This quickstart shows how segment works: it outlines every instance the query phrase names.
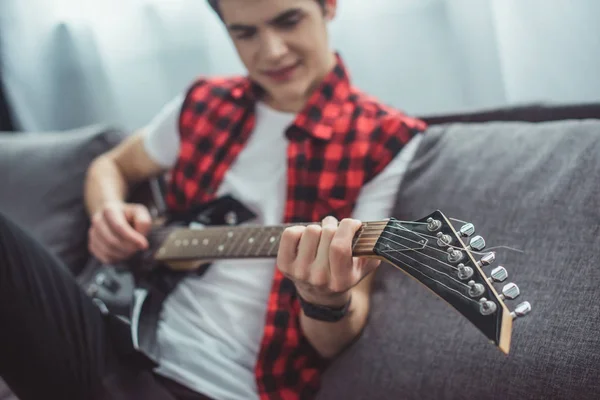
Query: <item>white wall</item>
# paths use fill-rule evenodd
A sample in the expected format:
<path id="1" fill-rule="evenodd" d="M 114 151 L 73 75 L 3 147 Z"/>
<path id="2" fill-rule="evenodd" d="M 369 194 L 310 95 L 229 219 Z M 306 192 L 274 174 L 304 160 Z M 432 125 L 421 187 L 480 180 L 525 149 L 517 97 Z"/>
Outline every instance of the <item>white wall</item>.
<path id="1" fill-rule="evenodd" d="M 600 0 L 339 0 L 339 13 L 331 28 L 333 46 L 341 52 L 350 68 L 355 83 L 388 103 L 415 114 L 429 114 L 536 101 L 569 102 L 600 101 Z M 202 0 L 0 0 L 0 50 L 3 61 L 3 80 L 20 126 L 27 130 L 64 129 L 96 122 L 110 122 L 132 130 L 141 126 L 167 101 L 198 75 L 243 73 L 243 69 L 218 19 Z"/>

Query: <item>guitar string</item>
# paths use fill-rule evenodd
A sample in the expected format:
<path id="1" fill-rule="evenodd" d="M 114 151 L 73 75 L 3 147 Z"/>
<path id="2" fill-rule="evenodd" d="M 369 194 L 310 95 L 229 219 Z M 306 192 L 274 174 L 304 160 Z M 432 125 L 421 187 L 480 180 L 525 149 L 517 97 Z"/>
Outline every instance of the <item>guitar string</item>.
<path id="1" fill-rule="evenodd" d="M 389 249 L 384 251 L 389 257 L 423 276 L 444 287 L 456 293 L 470 301 L 478 304 L 478 301 L 474 300 L 457 290 L 452 288 L 436 279 L 432 276 L 419 269 L 416 268 L 399 259 L 398 256 L 402 256 L 411 260 L 416 263 L 421 265 L 441 275 L 445 276 L 465 288 L 469 288 L 469 286 L 453 277 L 449 274 L 443 271 L 438 270 L 426 264 L 411 257 L 400 250 Z M 445 266 L 455 269 L 458 269 L 451 265 L 424 253 L 419 253 L 425 256 L 436 261 Z M 363 230 L 363 234 L 368 234 L 375 231 L 380 231 L 375 227 L 367 227 Z M 403 246 L 401 243 L 397 242 L 389 238 L 381 237 L 396 245 Z M 421 243 L 405 238 L 399 235 L 391 233 L 392 235 L 397 236 L 403 239 L 419 244 Z M 424 247 L 439 251 L 437 248 L 425 245 Z M 269 250 L 271 251 L 277 241 L 274 241 Z M 396 253 L 396 258 L 395 256 L 388 253 Z M 264 241 L 261 248 L 267 243 Z M 406 229 L 403 225 L 399 227 Z M 224 232 L 217 232 L 222 234 Z M 213 233 L 217 233 L 215 230 Z"/>
<path id="2" fill-rule="evenodd" d="M 213 237 L 215 236 L 219 239 L 223 239 L 224 231 L 231 230 L 231 228 L 215 227 L 209 230 L 201 230 L 204 234 Z M 365 234 L 369 234 L 380 229 L 379 227 L 369 226 L 367 225 L 364 229 L 361 236 Z M 406 231 L 411 232 L 418 236 L 430 237 L 431 238 L 436 239 L 436 237 L 408 230 L 408 228 L 398 224 L 399 228 Z M 245 235 L 240 234 L 236 237 L 244 237 L 251 234 L 254 228 L 243 229 Z M 426 245 L 423 246 L 425 247 L 446 255 L 447 252 L 438 248 Z M 421 245 L 421 243 L 390 232 L 390 234 L 411 242 Z M 451 268 L 457 270 L 457 268 L 451 265 L 436 259 L 439 262 Z M 264 233 L 265 227 L 261 227 L 262 232 L 256 232 L 259 233 Z M 246 241 L 244 239 L 239 244 Z M 396 244 L 401 245 L 400 243 L 394 242 Z M 168 229 L 164 229 L 165 231 L 169 231 Z M 234 254 L 238 256 L 242 254 Z M 270 251 L 271 251 L 273 246 L 271 246 Z M 427 257 L 434 258 L 429 256 Z"/>
<path id="3" fill-rule="evenodd" d="M 415 251 L 424 256 L 434 260 L 443 265 L 447 267 L 449 267 L 457 271 L 458 271 L 458 268 L 454 266 L 436 258 L 429 255 L 423 252 L 420 252 L 419 249 L 409 249 Z M 403 250 L 391 249 L 387 249 L 383 251 L 381 251 L 387 253 L 392 252 L 396 252 L 404 254 L 406 254 Z M 387 240 L 388 240 L 394 244 L 398 245 L 402 245 L 401 244 L 393 240 L 386 237 L 382 237 L 382 239 Z"/>
<path id="4" fill-rule="evenodd" d="M 428 266 L 412 258 L 407 256 L 409 258 L 427 267 L 440 274 L 442 274 L 448 277 L 454 281 L 465 287 L 469 287 L 467 285 L 454 278 L 450 275 L 444 272 Z M 426 257 L 431 259 L 445 266 L 455 270 L 459 270 L 455 266 L 451 265 L 424 253 L 419 253 Z M 239 244 L 246 241 L 246 236 L 250 236 L 253 231 L 249 230 L 243 235 L 236 235 L 242 238 L 242 240 Z M 379 229 L 375 229 L 372 227 L 366 227 L 362 234 L 369 234 L 374 231 L 379 231 Z M 382 238 L 388 240 L 393 244 L 406 247 L 406 246 L 389 238 Z M 413 240 L 405 238 L 397 234 L 391 233 L 393 235 L 411 242 L 421 244 Z M 269 252 L 271 252 L 277 241 L 274 241 L 270 247 Z M 438 251 L 440 250 L 436 248 L 431 246 L 423 246 L 425 247 Z M 260 249 L 266 244 L 266 240 L 261 243 Z M 389 253 L 397 250 L 390 249 L 384 252 Z M 406 229 L 406 227 L 401 226 L 402 229 Z M 220 230 L 218 233 L 223 234 Z M 266 231 L 263 231 L 264 234 Z M 442 251 L 442 253 L 446 253 Z M 405 254 L 401 254 L 405 256 Z"/>
<path id="5" fill-rule="evenodd" d="M 435 250 L 440 250 L 438 249 L 421 243 L 390 232 L 387 234 L 399 237 L 407 241 L 414 242 L 412 243 L 418 244 L 423 248 L 427 248 Z M 438 259 L 435 259 L 438 261 L 444 265 L 445 265 L 458 271 L 458 268 L 450 264 L 448 264 Z M 389 240 L 393 243 L 402 246 L 400 243 L 392 240 L 381 235 L 381 239 L 385 239 Z M 446 252 L 442 251 L 443 254 L 447 254 Z M 403 245 L 406 247 L 410 249 L 407 245 Z M 394 250 L 397 251 L 404 251 L 402 250 Z M 417 249 L 411 249 L 412 250 L 419 250 Z M 425 255 L 427 254 L 423 253 L 421 254 Z M 430 256 L 429 256 L 427 257 L 434 258 Z"/>
<path id="6" fill-rule="evenodd" d="M 450 290 L 457 293 L 461 296 L 474 303 L 479 304 L 479 302 L 469 297 L 468 297 L 459 291 L 450 287 L 430 276 L 426 274 L 420 270 L 409 265 L 402 261 L 403 260 L 395 259 L 394 257 L 390 256 L 392 258 L 397 262 L 402 264 L 407 267 L 430 279 L 440 285 L 445 287 Z M 405 254 L 399 253 L 402 255 L 406 256 Z"/>
<path id="7" fill-rule="evenodd" d="M 397 253 L 402 255 L 436 272 L 441 275 L 443 275 L 458 283 L 463 286 L 468 288 L 469 286 L 463 282 L 455 278 L 451 275 L 446 272 L 437 269 L 431 266 L 417 260 L 409 256 L 405 253 L 400 250 L 390 249 L 381 252 L 386 254 L 393 253 Z M 443 265 L 453 266 L 444 263 L 439 260 L 429 256 L 424 253 L 418 252 L 418 250 L 414 250 L 420 254 L 433 259 L 439 262 Z M 396 243 L 389 238 L 383 238 L 392 241 L 392 243 Z"/>
<path id="8" fill-rule="evenodd" d="M 418 236 L 431 238 L 433 239 L 437 239 L 437 237 L 423 233 L 418 233 L 410 230 L 409 228 L 402 225 L 403 223 L 412 224 L 417 224 L 422 225 L 427 223 L 407 221 L 402 221 L 396 220 L 394 226 L 397 228 L 413 233 Z M 389 223 L 387 222 L 377 221 L 366 225 L 363 229 L 363 234 L 369 234 L 374 230 L 378 230 L 380 226 Z M 213 234 L 217 234 L 218 237 L 223 235 L 224 231 L 230 230 L 232 227 L 211 227 L 212 233 L 204 229 L 204 233 L 210 236 L 216 236 Z M 435 260 L 444 265 L 456 270 L 459 269 L 440 260 L 423 253 L 427 257 Z M 446 251 L 440 249 L 435 247 L 425 245 L 424 248 L 428 248 L 446 255 Z M 418 242 L 393 233 L 391 234 L 413 243 L 422 244 Z M 268 236 L 267 236 L 255 256 L 259 255 L 260 251 L 268 239 Z M 252 233 L 252 229 L 256 229 L 256 225 L 252 227 L 245 227 L 250 231 L 244 233 L 248 234 Z M 269 254 L 272 252 L 273 248 L 277 242 L 275 239 L 269 249 Z M 165 227 L 164 229 L 158 229 L 158 232 L 165 231 L 171 231 L 171 229 Z M 262 229 L 268 228 L 266 229 L 279 228 L 277 227 L 259 227 Z M 481 252 L 471 251 L 475 254 L 486 254 Z M 402 245 L 399 243 L 391 241 L 392 243 Z M 242 235 L 237 235 L 237 237 L 244 236 Z M 224 239 L 221 236 L 220 239 Z M 251 248 L 247 251 L 251 251 Z"/>

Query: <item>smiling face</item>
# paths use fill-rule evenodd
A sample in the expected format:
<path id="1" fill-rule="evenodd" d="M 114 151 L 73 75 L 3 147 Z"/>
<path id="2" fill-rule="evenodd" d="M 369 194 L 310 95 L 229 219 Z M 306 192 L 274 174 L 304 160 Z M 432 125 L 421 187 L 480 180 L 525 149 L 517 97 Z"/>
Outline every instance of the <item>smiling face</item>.
<path id="1" fill-rule="evenodd" d="M 267 94 L 264 100 L 273 107 L 285 111 L 297 112 L 302 108 L 312 91 L 335 64 L 335 55 L 330 49 L 326 23 L 334 17 L 336 8 L 336 0 L 327 0 L 323 8 L 317 0 L 219 0 L 220 13 L 239 55 L 251 78 L 266 90 Z"/>

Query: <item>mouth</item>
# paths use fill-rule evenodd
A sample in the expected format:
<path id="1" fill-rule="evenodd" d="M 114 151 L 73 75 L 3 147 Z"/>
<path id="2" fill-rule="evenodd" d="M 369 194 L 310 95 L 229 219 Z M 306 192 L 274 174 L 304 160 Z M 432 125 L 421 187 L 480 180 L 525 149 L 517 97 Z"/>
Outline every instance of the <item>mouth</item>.
<path id="1" fill-rule="evenodd" d="M 295 63 L 281 68 L 266 70 L 262 73 L 273 80 L 280 82 L 285 81 L 290 79 L 292 75 L 300 64 L 300 62 Z"/>

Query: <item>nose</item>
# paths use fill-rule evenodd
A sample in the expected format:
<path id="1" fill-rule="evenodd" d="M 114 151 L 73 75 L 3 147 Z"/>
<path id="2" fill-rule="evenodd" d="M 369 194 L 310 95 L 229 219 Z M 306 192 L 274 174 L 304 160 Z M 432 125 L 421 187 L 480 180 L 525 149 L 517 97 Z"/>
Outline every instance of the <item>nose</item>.
<path id="1" fill-rule="evenodd" d="M 261 46 L 261 53 L 264 60 L 268 62 L 275 62 L 279 60 L 287 54 L 288 48 L 286 44 L 284 39 L 276 32 L 271 31 L 267 31 L 262 35 Z"/>

